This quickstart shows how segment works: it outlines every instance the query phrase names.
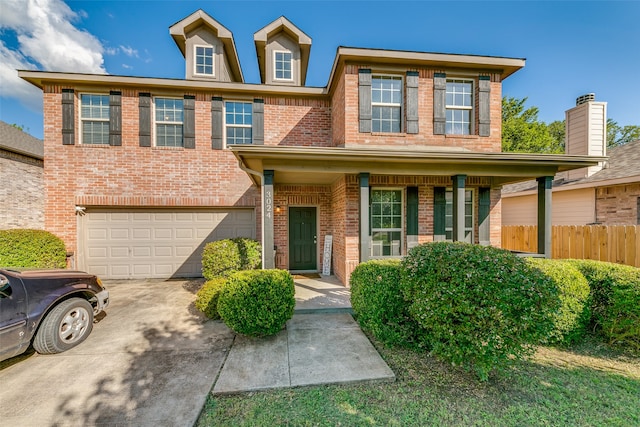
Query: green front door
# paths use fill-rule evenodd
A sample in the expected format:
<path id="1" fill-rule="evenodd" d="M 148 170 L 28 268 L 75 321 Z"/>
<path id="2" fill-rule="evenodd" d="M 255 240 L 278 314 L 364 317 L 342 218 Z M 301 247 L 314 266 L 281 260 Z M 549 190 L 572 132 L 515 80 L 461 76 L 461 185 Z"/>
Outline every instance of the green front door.
<path id="1" fill-rule="evenodd" d="M 289 207 L 289 270 L 317 270 L 317 245 L 316 222 L 316 207 Z"/>

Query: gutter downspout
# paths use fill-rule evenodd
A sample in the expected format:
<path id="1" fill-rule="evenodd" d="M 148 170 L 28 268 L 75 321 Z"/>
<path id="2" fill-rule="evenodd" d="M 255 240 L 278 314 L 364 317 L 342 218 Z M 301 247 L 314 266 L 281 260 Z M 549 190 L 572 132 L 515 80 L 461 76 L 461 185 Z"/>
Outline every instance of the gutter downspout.
<path id="1" fill-rule="evenodd" d="M 260 177 L 261 182 L 264 182 L 264 177 L 263 173 L 251 169 L 245 166 L 242 160 L 238 158 L 238 165 L 240 169 L 248 174 L 253 175 Z M 264 243 L 264 215 L 261 215 L 261 242 Z M 265 251 L 264 244 L 262 244 L 263 248 L 262 253 L 262 258 L 261 260 L 263 268 L 265 264 Z M 264 185 L 260 185 L 261 193 L 261 204 L 264 199 Z M 253 178 L 251 179 L 257 184 Z"/>

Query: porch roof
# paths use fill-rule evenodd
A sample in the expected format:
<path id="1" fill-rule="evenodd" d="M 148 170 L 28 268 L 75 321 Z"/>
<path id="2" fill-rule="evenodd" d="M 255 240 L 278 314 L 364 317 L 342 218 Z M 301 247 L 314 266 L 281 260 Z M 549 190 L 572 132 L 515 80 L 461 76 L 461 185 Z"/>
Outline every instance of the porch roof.
<path id="1" fill-rule="evenodd" d="M 343 174 L 357 174 L 363 172 L 379 175 L 389 175 L 450 176 L 460 174 L 475 176 L 491 177 L 493 187 L 544 176 L 554 176 L 557 172 L 597 165 L 600 161 L 605 161 L 607 157 L 591 156 L 510 153 L 498 152 L 476 152 L 428 147 L 422 149 L 390 146 L 370 148 L 269 146 L 233 145 L 228 147 L 238 160 L 241 168 L 246 171 L 257 185 L 261 185 L 261 175 L 264 170 L 273 170 L 275 184 L 330 184 Z"/>

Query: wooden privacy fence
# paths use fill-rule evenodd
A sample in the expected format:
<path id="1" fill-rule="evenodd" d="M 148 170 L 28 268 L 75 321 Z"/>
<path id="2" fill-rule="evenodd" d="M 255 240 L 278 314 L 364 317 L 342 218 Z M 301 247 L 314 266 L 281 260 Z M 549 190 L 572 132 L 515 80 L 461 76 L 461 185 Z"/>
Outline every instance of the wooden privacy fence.
<path id="1" fill-rule="evenodd" d="M 557 259 L 571 258 L 580 259 L 590 259 L 617 263 L 640 267 L 640 226 L 613 225 L 609 226 L 599 225 L 588 225 L 584 226 L 552 226 L 552 258 Z M 502 248 L 511 250 L 537 253 L 537 226 L 502 226 Z"/>

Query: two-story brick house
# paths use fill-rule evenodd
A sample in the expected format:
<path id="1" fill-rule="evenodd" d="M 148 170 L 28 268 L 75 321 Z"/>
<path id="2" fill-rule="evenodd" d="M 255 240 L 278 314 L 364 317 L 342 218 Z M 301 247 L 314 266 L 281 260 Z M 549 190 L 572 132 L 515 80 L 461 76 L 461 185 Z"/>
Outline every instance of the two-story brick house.
<path id="1" fill-rule="evenodd" d="M 262 83 L 245 84 L 231 31 L 200 10 L 171 26 L 169 31 L 185 58 L 186 76 L 183 80 L 105 75 L 20 71 L 20 76 L 44 91 L 46 205 L 45 228 L 62 237 L 76 258 L 76 266 L 109 278 L 198 276 L 200 251 L 206 241 L 233 236 L 257 237 L 264 244 L 263 266 L 317 272 L 323 264 L 323 246 L 328 235 L 333 236 L 332 271 L 345 285 L 355 265 L 370 258 L 400 256 L 417 243 L 447 239 L 500 246 L 501 185 L 537 177 L 539 181 L 541 230 L 550 214 L 550 181 L 556 172 L 596 164 L 602 158 L 506 154 L 501 152 L 501 82 L 525 65 L 524 59 L 339 47 L 325 88 L 305 86 L 312 39 L 284 17 L 280 18 L 253 34 Z"/>

